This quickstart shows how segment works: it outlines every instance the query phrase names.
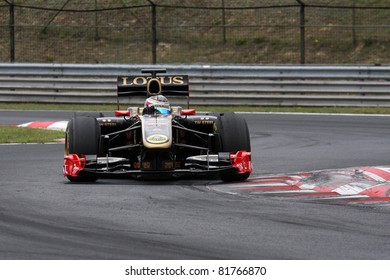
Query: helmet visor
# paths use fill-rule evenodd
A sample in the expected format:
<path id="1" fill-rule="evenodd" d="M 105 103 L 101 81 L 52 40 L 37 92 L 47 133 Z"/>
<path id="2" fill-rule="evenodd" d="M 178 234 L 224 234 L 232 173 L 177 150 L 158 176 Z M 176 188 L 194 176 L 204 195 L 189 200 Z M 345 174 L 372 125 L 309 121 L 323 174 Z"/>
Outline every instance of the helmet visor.
<path id="1" fill-rule="evenodd" d="M 154 108 L 162 114 L 170 114 L 171 112 L 172 111 L 166 108 L 158 107 Z"/>

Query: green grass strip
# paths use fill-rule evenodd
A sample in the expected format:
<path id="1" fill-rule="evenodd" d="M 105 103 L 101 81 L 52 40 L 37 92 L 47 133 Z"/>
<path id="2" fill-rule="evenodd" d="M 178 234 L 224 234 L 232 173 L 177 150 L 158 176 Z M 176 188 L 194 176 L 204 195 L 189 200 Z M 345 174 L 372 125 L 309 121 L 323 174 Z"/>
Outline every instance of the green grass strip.
<path id="1" fill-rule="evenodd" d="M 65 138 L 65 133 L 61 131 L 49 130 L 45 129 L 31 128 L 11 126 L 0 126 L 0 143 L 41 143 L 54 142 L 58 139 Z"/>
<path id="2" fill-rule="evenodd" d="M 283 112 L 306 113 L 336 113 L 359 114 L 390 114 L 390 107 L 309 107 L 287 106 L 190 106 L 199 111 L 228 112 Z M 116 105 L 112 104 L 101 104 L 97 105 L 89 104 L 52 104 L 30 103 L 0 103 L 0 109 L 19 110 L 52 110 L 59 111 L 57 110 L 76 111 L 116 111 Z M 120 109 L 125 110 L 128 106 L 122 105 Z M 142 105 L 134 105 L 138 107 Z"/>

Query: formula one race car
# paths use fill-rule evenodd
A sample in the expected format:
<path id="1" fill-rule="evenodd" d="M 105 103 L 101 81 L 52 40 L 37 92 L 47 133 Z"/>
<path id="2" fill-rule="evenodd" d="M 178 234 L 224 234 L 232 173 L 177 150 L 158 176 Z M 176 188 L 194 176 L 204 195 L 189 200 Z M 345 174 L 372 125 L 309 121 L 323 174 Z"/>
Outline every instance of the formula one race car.
<path id="1" fill-rule="evenodd" d="M 101 114 L 77 114 L 69 121 L 66 131 L 64 164 L 63 169 L 64 175 L 72 182 L 93 182 L 100 178 L 117 177 L 121 178 L 176 177 L 183 175 L 210 175 L 210 177 L 218 177 L 224 181 L 242 181 L 247 179 L 252 171 L 250 138 L 246 121 L 242 116 L 231 113 L 213 113 L 197 114 L 195 110 L 171 106 L 165 96 L 185 96 L 189 105 L 189 95 L 188 76 L 178 75 L 161 75 L 166 69 L 146 69 L 141 71 L 149 75 L 118 77 L 117 91 L 118 103 L 118 109 L 115 113 L 115 117 L 106 117 Z M 119 110 L 119 98 L 123 96 L 141 96 L 146 96 L 144 107 L 130 107 L 124 111 Z"/>

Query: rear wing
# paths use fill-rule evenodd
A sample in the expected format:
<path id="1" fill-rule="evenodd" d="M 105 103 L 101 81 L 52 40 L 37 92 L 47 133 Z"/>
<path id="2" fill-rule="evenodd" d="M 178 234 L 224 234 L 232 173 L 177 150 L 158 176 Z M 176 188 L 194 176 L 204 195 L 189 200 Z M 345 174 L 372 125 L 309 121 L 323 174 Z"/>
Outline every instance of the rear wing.
<path id="1" fill-rule="evenodd" d="M 189 92 L 188 75 L 177 75 L 175 76 L 158 76 L 154 78 L 150 76 L 122 76 L 118 77 L 117 82 L 117 91 L 118 97 L 131 96 L 145 96 L 161 94 L 165 96 L 189 96 Z M 150 92 L 150 87 L 152 83 L 156 83 L 152 86 L 158 86 L 157 83 L 159 83 L 161 87 L 161 91 L 157 93 Z"/>
<path id="2" fill-rule="evenodd" d="M 157 76 L 155 72 L 151 72 L 152 76 L 145 76 L 141 75 L 137 76 L 121 76 L 117 78 L 117 97 L 118 109 L 119 107 L 119 97 L 130 97 L 143 96 L 146 98 L 153 95 L 157 95 L 161 94 L 165 96 L 183 96 L 187 97 L 187 107 L 189 107 L 189 88 L 188 75 L 167 75 Z M 148 72 L 153 70 L 143 70 L 143 73 Z"/>

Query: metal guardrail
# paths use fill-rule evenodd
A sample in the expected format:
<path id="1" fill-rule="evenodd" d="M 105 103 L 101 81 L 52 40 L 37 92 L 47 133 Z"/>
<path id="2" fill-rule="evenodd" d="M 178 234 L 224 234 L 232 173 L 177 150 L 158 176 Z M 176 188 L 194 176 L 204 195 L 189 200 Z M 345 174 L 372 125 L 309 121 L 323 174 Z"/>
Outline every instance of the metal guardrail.
<path id="1" fill-rule="evenodd" d="M 270 105 L 285 106 L 289 105 L 304 106 L 390 106 L 390 66 L 291 66 L 211 65 L 131 65 L 43 64 L 22 64 L 2 63 L 0 67 L 0 101 L 5 102 L 108 103 L 116 103 L 116 77 L 124 75 L 139 75 L 141 69 L 154 67 L 165 68 L 169 74 L 185 74 L 190 76 L 191 103 L 195 105 L 251 105 L 255 106 Z M 137 104 L 144 101 L 140 98 L 132 98 L 122 102 L 129 104 Z M 172 102 L 181 102 L 173 98 Z"/>

